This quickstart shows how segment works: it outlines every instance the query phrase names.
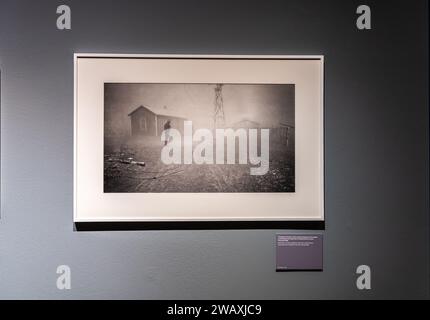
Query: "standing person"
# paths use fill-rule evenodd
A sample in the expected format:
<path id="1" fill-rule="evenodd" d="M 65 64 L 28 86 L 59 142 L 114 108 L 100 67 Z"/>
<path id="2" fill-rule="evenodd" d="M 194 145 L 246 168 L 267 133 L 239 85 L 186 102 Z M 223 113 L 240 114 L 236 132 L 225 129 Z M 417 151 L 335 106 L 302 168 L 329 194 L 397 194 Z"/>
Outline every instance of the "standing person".
<path id="1" fill-rule="evenodd" d="M 169 132 L 171 128 L 171 120 L 169 119 L 164 125 L 164 145 L 167 145 L 168 141 L 169 143 L 170 137 Z"/>

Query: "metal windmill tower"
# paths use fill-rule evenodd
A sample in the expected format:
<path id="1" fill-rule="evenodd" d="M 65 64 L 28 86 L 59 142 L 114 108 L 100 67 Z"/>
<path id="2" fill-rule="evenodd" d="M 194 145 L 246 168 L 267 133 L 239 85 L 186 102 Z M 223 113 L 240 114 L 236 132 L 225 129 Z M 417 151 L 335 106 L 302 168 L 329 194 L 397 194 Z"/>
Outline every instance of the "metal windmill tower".
<path id="1" fill-rule="evenodd" d="M 215 89 L 215 93 L 214 108 L 215 106 L 214 113 L 214 128 L 223 128 L 225 125 L 225 118 L 222 93 L 222 88 L 223 84 L 216 84 Z"/>

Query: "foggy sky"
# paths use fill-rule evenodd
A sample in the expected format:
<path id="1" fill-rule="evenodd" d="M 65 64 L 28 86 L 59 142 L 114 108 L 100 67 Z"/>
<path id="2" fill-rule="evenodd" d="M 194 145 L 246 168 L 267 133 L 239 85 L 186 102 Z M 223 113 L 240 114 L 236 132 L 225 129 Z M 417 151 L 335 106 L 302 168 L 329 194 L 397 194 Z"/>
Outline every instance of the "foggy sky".
<path id="1" fill-rule="evenodd" d="M 106 83 L 104 95 L 105 99 L 105 130 L 115 134 L 127 134 L 130 130 L 130 122 L 128 114 L 141 105 L 147 106 L 156 113 L 182 117 L 193 121 L 193 127 L 212 128 L 213 124 L 215 93 L 215 84 L 172 84 Z M 280 122 L 294 125 L 294 85 L 288 84 L 277 85 L 255 84 L 225 84 L 222 88 L 226 128 L 237 122 L 245 119 L 257 122 L 264 127 L 277 127 Z"/>

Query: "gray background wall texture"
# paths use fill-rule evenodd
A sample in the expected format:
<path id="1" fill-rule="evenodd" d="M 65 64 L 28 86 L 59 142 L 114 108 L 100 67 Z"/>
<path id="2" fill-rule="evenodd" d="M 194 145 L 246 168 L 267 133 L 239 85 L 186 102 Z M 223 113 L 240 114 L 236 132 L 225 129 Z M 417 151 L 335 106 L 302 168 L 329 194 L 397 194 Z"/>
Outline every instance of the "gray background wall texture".
<path id="1" fill-rule="evenodd" d="M 0 294 L 0 298 L 47 298 L 60 299 L 83 298 L 251 299 L 326 298 L 429 298 L 428 64 L 428 1 L 325 1 L 297 0 L 275 1 L 209 1 L 193 0 L 171 1 L 48 1 L 0 0 L 1 136 Z M 324 232 L 324 272 L 275 273 L 275 234 L 282 230 L 188 230 L 75 232 L 72 221 L 73 157 L 73 52 L 112 53 L 264 54 L 325 54 L 325 104 L 326 228 Z M 356 7 L 365 3 L 372 8 L 372 31 L 359 31 L 356 27 Z M 355 270 L 359 264 L 368 264 L 372 270 L 372 290 L 357 291 Z M 61 4 L 70 5 L 72 12 L 72 31 L 56 30 L 56 7 Z M 61 291 L 56 288 L 56 267 L 62 264 L 70 265 L 72 274 L 72 289 Z"/>

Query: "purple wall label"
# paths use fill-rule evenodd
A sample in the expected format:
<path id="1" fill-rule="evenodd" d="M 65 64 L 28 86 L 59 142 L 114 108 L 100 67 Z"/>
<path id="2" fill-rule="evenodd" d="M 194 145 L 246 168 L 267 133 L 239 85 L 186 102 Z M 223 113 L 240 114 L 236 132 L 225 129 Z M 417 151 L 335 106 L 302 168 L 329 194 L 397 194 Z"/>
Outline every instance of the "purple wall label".
<path id="1" fill-rule="evenodd" d="M 276 271 L 307 271 L 305 270 L 314 271 L 323 271 L 323 234 L 278 234 L 276 237 Z"/>

